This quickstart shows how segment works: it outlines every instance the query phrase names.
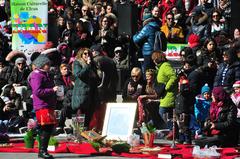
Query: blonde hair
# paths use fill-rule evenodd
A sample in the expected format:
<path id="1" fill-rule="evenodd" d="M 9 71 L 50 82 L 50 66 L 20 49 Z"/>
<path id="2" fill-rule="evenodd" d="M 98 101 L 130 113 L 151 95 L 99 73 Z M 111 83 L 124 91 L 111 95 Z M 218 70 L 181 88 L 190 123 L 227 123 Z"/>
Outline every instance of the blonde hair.
<path id="1" fill-rule="evenodd" d="M 155 70 L 153 69 L 147 69 L 145 74 L 147 75 L 154 76 L 155 76 Z"/>
<path id="2" fill-rule="evenodd" d="M 68 65 L 64 63 L 62 64 L 61 64 L 59 68 L 60 70 L 65 67 L 68 67 Z"/>
<path id="3" fill-rule="evenodd" d="M 82 48 L 77 52 L 76 59 L 79 60 L 81 59 L 84 52 L 85 51 L 87 50 L 90 54 L 91 52 L 92 51 L 88 48 Z"/>

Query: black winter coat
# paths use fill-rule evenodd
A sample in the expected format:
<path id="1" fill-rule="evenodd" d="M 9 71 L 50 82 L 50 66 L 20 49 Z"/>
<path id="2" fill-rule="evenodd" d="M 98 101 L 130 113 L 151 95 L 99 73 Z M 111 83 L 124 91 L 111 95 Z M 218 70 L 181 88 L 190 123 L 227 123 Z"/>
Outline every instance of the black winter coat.
<path id="1" fill-rule="evenodd" d="M 238 133 L 238 126 L 236 121 L 237 117 L 237 107 L 229 100 L 228 102 L 224 104 L 221 111 L 220 111 L 217 119 L 214 123 L 215 125 L 215 129 L 220 131 L 220 132 L 219 136 L 222 137 L 223 141 L 223 146 L 233 146 L 237 145 Z"/>
<path id="2" fill-rule="evenodd" d="M 27 80 L 28 76 L 30 72 L 31 71 L 27 68 L 24 68 L 23 72 L 19 72 L 18 69 L 19 68 L 14 67 L 12 71 L 11 75 L 8 82 L 10 83 L 8 84 L 14 84 L 12 83 L 21 84 L 23 86 L 27 86 L 28 81 Z"/>
<path id="3" fill-rule="evenodd" d="M 184 113 L 188 114 L 193 112 L 193 104 L 192 100 L 189 99 L 192 98 L 190 91 L 186 91 L 188 92 L 182 92 L 178 93 L 176 97 L 175 104 L 176 113 L 179 114 Z"/>
<path id="4" fill-rule="evenodd" d="M 116 91 L 118 80 L 118 76 L 116 66 L 113 60 L 110 58 L 106 56 L 98 56 L 94 57 L 94 59 L 95 63 L 96 62 L 98 67 L 102 74 L 101 80 L 102 79 L 101 83 L 98 87 L 99 99 L 100 97 L 101 102 L 115 102 L 117 93 Z"/>

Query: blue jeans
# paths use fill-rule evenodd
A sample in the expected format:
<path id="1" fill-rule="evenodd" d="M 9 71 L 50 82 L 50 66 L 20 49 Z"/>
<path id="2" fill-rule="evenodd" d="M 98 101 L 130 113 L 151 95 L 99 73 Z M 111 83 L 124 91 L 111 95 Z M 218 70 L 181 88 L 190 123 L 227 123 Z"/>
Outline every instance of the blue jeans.
<path id="1" fill-rule="evenodd" d="M 173 112 L 173 108 L 172 107 L 170 108 L 160 107 L 159 109 L 159 113 L 160 115 L 163 119 L 163 121 L 164 119 L 167 125 L 167 128 L 171 130 L 172 130 L 173 123 L 172 122 Z"/>

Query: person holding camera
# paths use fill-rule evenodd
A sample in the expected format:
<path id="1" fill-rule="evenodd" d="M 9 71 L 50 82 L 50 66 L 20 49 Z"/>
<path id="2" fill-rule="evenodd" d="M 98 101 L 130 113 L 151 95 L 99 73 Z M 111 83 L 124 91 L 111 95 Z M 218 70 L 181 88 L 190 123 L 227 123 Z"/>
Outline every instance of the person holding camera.
<path id="1" fill-rule="evenodd" d="M 197 65 L 200 66 L 209 66 L 213 63 L 219 64 L 222 60 L 221 53 L 215 40 L 216 39 L 211 38 L 207 38 L 204 42 L 202 48 L 200 50 L 196 52 L 197 61 Z"/>
<path id="2" fill-rule="evenodd" d="M 208 133 L 206 138 L 199 139 L 195 141 L 195 144 L 202 146 L 206 145 L 210 146 L 217 145 L 215 146 L 226 147 L 232 147 L 237 146 L 238 139 L 238 135 L 237 114 L 237 108 L 232 101 L 230 97 L 224 89 L 223 87 L 214 87 L 212 91 L 212 101 L 210 109 L 210 115 L 209 119 L 205 124 L 205 132 L 209 132 Z"/>
<path id="3" fill-rule="evenodd" d="M 17 112 L 22 105 L 21 98 L 21 96 L 20 95 L 16 93 L 15 88 L 14 89 L 13 85 L 7 84 L 2 89 L 3 91 L 0 97 L 0 120 L 9 120 L 13 117 L 14 117 L 18 116 L 18 112 Z"/>

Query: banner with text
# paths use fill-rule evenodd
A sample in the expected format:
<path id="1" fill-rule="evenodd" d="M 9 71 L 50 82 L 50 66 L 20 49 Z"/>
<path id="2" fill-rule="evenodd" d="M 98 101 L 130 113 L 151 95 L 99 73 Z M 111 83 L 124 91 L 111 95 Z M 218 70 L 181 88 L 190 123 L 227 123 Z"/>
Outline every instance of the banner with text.
<path id="1" fill-rule="evenodd" d="M 31 0 L 11 0 L 11 8 L 12 36 L 12 50 L 16 50 L 24 52 L 28 59 L 31 55 L 32 53 L 37 51 L 39 52 L 43 50 L 47 41 L 47 37 L 48 17 L 48 4 L 47 0 L 39 0 L 35 1 Z"/>
<path id="2" fill-rule="evenodd" d="M 183 48 L 188 46 L 188 44 L 178 44 L 168 43 L 167 46 L 167 50 L 165 52 L 167 59 L 173 61 L 180 61 L 180 52 Z"/>

